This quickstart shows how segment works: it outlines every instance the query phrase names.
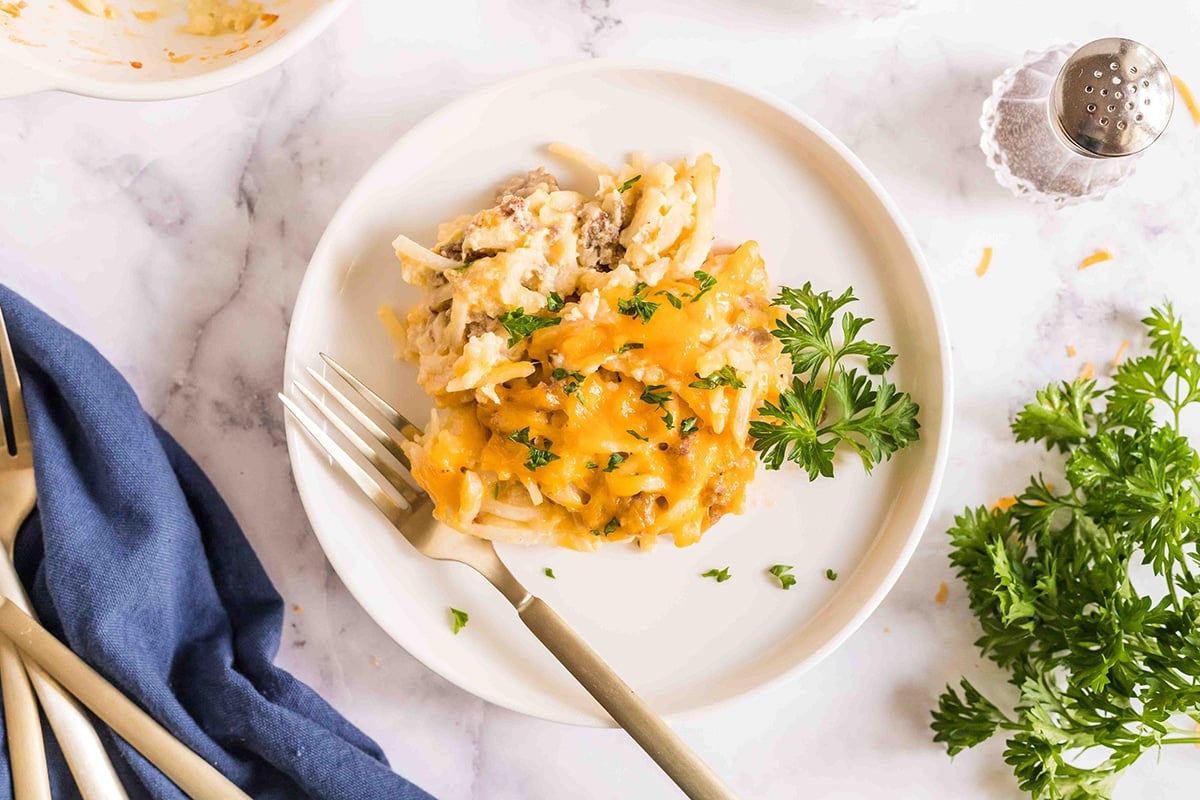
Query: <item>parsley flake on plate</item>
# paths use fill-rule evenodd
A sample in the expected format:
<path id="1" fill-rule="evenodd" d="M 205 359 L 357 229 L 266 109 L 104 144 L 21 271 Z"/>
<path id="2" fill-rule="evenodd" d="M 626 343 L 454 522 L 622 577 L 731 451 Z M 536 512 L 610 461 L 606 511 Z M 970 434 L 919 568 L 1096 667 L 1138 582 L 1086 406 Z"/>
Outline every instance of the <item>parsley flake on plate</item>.
<path id="1" fill-rule="evenodd" d="M 719 583 L 729 580 L 731 577 L 728 566 L 720 569 L 713 568 L 701 574 L 701 577 L 710 578 L 714 578 L 718 584 Z"/>
<path id="2" fill-rule="evenodd" d="M 617 191 L 622 194 L 629 190 L 631 188 L 642 178 L 642 174 L 638 174 L 625 181 L 618 187 Z"/>
<path id="3" fill-rule="evenodd" d="M 512 347 L 538 330 L 559 325 L 562 319 L 558 317 L 544 317 L 525 314 L 523 308 L 519 307 L 505 312 L 497 319 L 509 334 L 507 346 Z"/>
<path id="4" fill-rule="evenodd" d="M 793 566 L 781 564 L 777 564 L 769 568 L 768 572 L 779 580 L 781 589 L 786 590 L 790 589 L 796 582 L 796 578 L 791 573 Z"/>
<path id="5" fill-rule="evenodd" d="M 717 285 L 717 279 L 705 271 L 699 270 L 694 271 L 694 278 L 699 282 L 699 291 L 695 295 L 691 297 L 691 302 L 695 303 Z"/>
<path id="6" fill-rule="evenodd" d="M 726 386 L 737 389 L 745 388 L 744 382 L 738 377 L 733 367 L 729 365 L 725 365 L 719 370 L 703 378 L 696 373 L 697 380 L 689 383 L 689 387 L 700 389 L 713 389 Z"/>
<path id="7" fill-rule="evenodd" d="M 825 572 L 825 577 L 830 581 L 836 581 L 838 578 L 838 573 L 831 568 L 827 568 Z"/>
<path id="8" fill-rule="evenodd" d="M 605 472 L 612 472 L 616 470 L 618 466 L 626 460 L 627 456 L 626 454 L 619 452 L 615 452 L 610 454 L 607 465 L 604 469 Z"/>
<path id="9" fill-rule="evenodd" d="M 527 460 L 523 463 L 528 470 L 533 471 L 554 461 L 559 460 L 560 456 L 550 451 L 554 441 L 541 436 L 542 445 L 538 446 L 530 437 L 530 428 L 527 426 L 510 434 L 509 439 L 514 442 L 524 445 L 528 448 Z"/>
<path id="10" fill-rule="evenodd" d="M 469 621 L 469 613 L 452 607 L 449 610 L 451 615 L 452 631 L 456 635 L 464 628 L 466 627 Z"/>
<path id="11" fill-rule="evenodd" d="M 556 579 L 556 576 L 552 568 L 548 567 L 543 569 L 545 576 L 551 579 Z"/>

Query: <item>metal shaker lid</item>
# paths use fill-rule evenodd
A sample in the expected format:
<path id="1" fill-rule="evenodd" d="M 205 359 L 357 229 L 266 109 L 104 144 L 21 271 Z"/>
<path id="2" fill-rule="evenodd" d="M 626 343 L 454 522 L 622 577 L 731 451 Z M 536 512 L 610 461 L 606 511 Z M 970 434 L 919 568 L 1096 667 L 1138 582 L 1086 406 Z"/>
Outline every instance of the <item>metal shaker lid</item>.
<path id="1" fill-rule="evenodd" d="M 1105 38 L 1084 45 L 1066 60 L 1057 77 L 1052 93 L 1052 114 L 1066 140 L 1082 154 L 1097 157 L 1121 157 L 1141 152 L 1156 140 L 1166 128 L 1172 113 L 1175 93 L 1170 74 L 1161 59 L 1146 46 L 1124 38 Z"/>

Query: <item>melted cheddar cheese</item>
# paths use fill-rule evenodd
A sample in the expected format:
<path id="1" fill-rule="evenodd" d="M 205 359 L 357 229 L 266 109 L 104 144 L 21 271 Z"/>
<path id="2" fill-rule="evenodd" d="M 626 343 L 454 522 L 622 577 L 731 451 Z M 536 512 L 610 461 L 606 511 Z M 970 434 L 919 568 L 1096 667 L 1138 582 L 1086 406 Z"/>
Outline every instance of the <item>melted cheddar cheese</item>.
<path id="1" fill-rule="evenodd" d="M 750 416 L 766 399 L 775 397 L 789 368 L 771 332 L 778 314 L 769 301 L 767 274 L 757 245 L 750 241 L 727 254 L 710 254 L 710 220 L 716 170 L 704 156 L 694 164 L 627 166 L 621 173 L 599 176 L 600 189 L 593 198 L 559 190 L 550 176 L 523 196 L 501 195 L 497 207 L 446 225 L 436 253 L 396 240 L 406 279 L 427 287 L 428 299 L 410 312 L 404 326 L 403 353 L 419 363 L 421 383 L 439 405 L 421 442 L 405 445 L 417 483 L 433 497 L 437 517 L 467 533 L 504 538 L 504 529 L 536 530 L 535 540 L 591 550 L 601 542 L 636 538 L 643 546 L 668 533 L 679 547 L 693 543 L 723 514 L 740 512 L 757 460 L 747 441 Z M 499 320 L 516 309 L 554 323 L 517 337 Z M 587 224 L 604 223 L 610 239 L 598 242 Z M 634 299 L 656 306 L 647 313 L 629 313 Z"/>

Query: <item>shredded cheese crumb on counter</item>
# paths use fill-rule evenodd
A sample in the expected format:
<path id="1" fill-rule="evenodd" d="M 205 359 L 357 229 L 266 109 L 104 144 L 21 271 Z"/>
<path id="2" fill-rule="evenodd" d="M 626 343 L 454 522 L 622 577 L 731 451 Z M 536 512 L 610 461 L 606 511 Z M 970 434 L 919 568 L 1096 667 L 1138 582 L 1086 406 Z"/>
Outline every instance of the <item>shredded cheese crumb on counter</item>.
<path id="1" fill-rule="evenodd" d="M 1200 125 L 1200 109 L 1197 105 L 1195 98 L 1187 84 L 1180 77 L 1172 75 L 1172 80 L 1177 92 L 1183 101 L 1193 120 L 1196 125 Z"/>
<path id="2" fill-rule="evenodd" d="M 1113 358 L 1111 363 L 1114 368 L 1119 366 L 1124 354 L 1130 345 L 1130 341 L 1125 340 L 1120 345 Z"/>
<path id="3" fill-rule="evenodd" d="M 1090 380 L 1095 376 L 1094 365 L 1092 362 L 1086 362 L 1082 367 L 1079 373 L 1078 380 L 1083 381 Z"/>
<path id="4" fill-rule="evenodd" d="M 987 272 L 990 267 L 993 254 L 993 247 L 984 247 L 981 258 L 975 269 L 975 273 L 977 277 L 983 277 Z"/>
<path id="5" fill-rule="evenodd" d="M 1008 496 L 998 499 L 993 506 L 993 510 L 997 510 L 1002 512 L 1011 509 L 1016 503 L 1018 499 L 1014 496 Z"/>
<path id="6" fill-rule="evenodd" d="M 0 11 L 9 15 L 15 18 L 20 17 L 21 11 L 28 4 L 24 1 L 15 3 L 11 2 L 4 2 L 4 0 L 0 0 Z"/>
<path id="7" fill-rule="evenodd" d="M 935 602 L 940 605 L 944 605 L 948 599 L 949 589 L 946 582 L 942 581 L 939 585 L 935 598 Z"/>
<path id="8" fill-rule="evenodd" d="M 1075 358 L 1077 355 L 1077 349 L 1072 345 L 1068 344 L 1066 347 L 1066 353 L 1069 358 Z"/>
<path id="9" fill-rule="evenodd" d="M 1099 249 L 1085 258 L 1080 262 L 1079 269 L 1083 270 L 1103 262 L 1111 260 L 1113 257 L 1111 253 L 1103 249 Z"/>

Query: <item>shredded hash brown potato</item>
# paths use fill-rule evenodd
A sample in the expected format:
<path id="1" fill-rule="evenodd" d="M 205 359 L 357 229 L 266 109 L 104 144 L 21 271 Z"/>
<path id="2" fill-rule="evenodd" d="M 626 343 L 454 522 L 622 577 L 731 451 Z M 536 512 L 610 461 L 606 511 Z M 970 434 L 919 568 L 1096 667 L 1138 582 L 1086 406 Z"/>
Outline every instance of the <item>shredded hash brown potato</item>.
<path id="1" fill-rule="evenodd" d="M 711 253 L 717 169 L 707 153 L 690 162 L 652 164 L 639 156 L 616 171 L 571 148 L 556 144 L 550 150 L 595 171 L 597 186 L 592 195 L 560 188 L 555 177 L 540 168 L 499 188 L 495 206 L 444 224 L 432 250 L 401 236 L 393 243 L 406 281 L 426 291 L 401 326 L 389 308 L 380 311 L 386 325 L 401 332 L 401 355 L 418 363 L 419 382 L 437 406 L 420 442 L 405 444 L 415 479 L 434 499 L 438 518 L 466 533 L 504 540 L 594 550 L 600 542 L 635 539 L 643 547 L 670 533 L 678 546 L 691 545 L 724 514 L 740 512 L 757 460 L 746 439 L 752 412 L 782 389 L 791 367 L 771 331 L 779 314 L 769 302 L 767 273 L 756 242 L 747 242 L 729 253 Z"/>

